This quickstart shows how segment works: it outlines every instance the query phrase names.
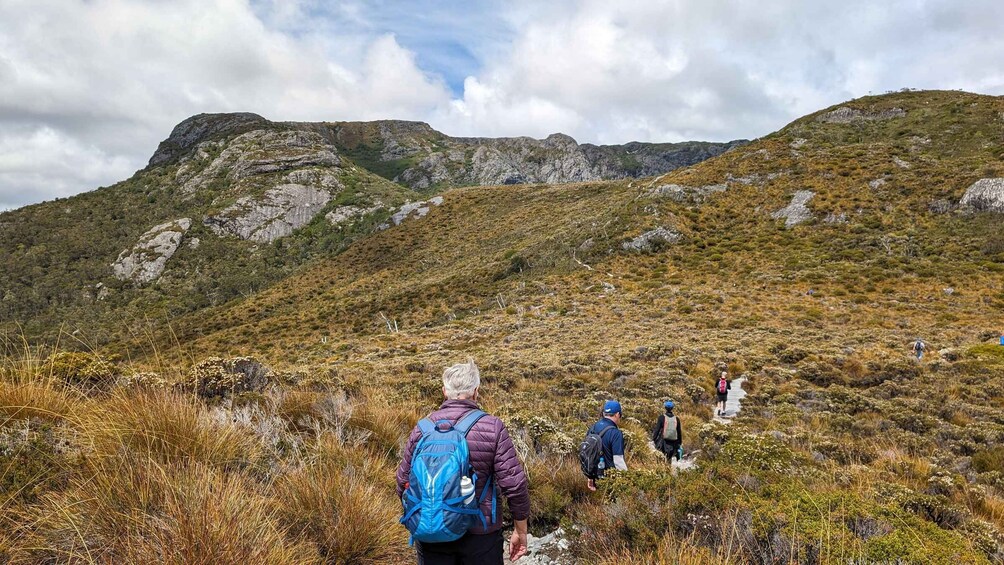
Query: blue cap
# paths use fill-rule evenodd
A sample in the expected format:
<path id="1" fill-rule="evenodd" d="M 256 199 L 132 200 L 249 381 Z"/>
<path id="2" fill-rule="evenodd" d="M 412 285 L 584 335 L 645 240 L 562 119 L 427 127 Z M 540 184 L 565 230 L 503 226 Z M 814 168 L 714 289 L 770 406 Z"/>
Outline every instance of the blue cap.
<path id="1" fill-rule="evenodd" d="M 604 403 L 603 411 L 604 415 L 611 415 L 616 414 L 621 412 L 621 406 L 619 402 L 615 400 L 609 400 Z"/>
<path id="2" fill-rule="evenodd" d="M 672 400 L 667 400 L 664 404 L 665 409 L 670 409 L 674 408 L 675 404 Z"/>

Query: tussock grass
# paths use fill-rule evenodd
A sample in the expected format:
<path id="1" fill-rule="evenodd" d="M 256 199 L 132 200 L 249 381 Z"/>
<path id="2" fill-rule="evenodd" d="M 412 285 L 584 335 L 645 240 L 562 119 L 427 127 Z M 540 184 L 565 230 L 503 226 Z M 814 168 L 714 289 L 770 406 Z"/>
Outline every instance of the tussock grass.
<path id="1" fill-rule="evenodd" d="M 300 470 L 281 477 L 274 486 L 273 492 L 281 521 L 295 534 L 313 543 L 325 561 L 331 563 L 382 563 L 407 560 L 410 556 L 405 530 L 395 523 L 400 516 L 400 504 L 386 496 L 386 490 L 392 483 L 393 469 L 382 459 L 359 451 L 348 453 L 322 453 L 317 460 Z"/>
<path id="2" fill-rule="evenodd" d="M 118 393 L 81 416 L 81 424 L 91 447 L 97 454 L 113 456 L 126 449 L 163 464 L 195 462 L 221 468 L 245 468 L 258 457 L 258 447 L 253 437 L 230 423 L 212 419 L 208 410 L 190 397 L 172 392 L 155 390 L 151 391 L 127 391 Z"/>
<path id="3" fill-rule="evenodd" d="M 13 383 L 5 381 L 0 382 L 0 428 L 13 420 L 35 418 L 53 421 L 60 421 L 72 418 L 74 414 L 75 401 L 79 399 L 79 394 L 63 385 L 54 382 L 50 380 L 43 380 L 36 382 Z"/>
<path id="4" fill-rule="evenodd" d="M 49 559 L 88 562 L 171 563 L 318 563 L 316 552 L 307 544 L 289 538 L 278 524 L 276 510 L 252 479 L 240 474 L 222 472 L 204 465 L 161 465 L 149 459 L 131 455 L 126 457 L 105 459 L 96 464 L 66 492 L 52 495 L 38 511 L 32 527 L 34 543 L 22 548 L 26 562 Z"/>

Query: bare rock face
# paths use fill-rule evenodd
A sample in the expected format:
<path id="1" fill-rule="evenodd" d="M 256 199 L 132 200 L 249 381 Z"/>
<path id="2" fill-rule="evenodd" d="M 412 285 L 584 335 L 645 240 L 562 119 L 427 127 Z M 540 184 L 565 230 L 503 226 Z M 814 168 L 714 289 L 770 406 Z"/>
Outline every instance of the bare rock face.
<path id="1" fill-rule="evenodd" d="M 458 150 L 451 150 L 431 154 L 420 162 L 414 167 L 405 170 L 394 180 L 417 190 L 424 190 L 446 181 L 450 181 L 453 177 L 454 171 L 465 166 L 465 152 Z"/>
<path id="2" fill-rule="evenodd" d="M 157 150 L 151 158 L 148 166 L 162 165 L 176 160 L 200 144 L 209 141 L 214 138 L 248 130 L 268 123 L 265 119 L 258 115 L 251 113 L 227 113 L 225 114 L 199 114 L 191 117 L 178 124 L 167 139 L 160 144 Z"/>
<path id="3" fill-rule="evenodd" d="M 653 250 L 659 246 L 677 243 L 682 239 L 682 235 L 674 230 L 661 226 L 650 230 L 628 241 L 622 243 L 622 248 L 629 251 L 649 251 Z"/>
<path id="4" fill-rule="evenodd" d="M 526 137 L 485 140 L 472 140 L 476 146 L 468 169 L 461 179 L 463 184 L 488 185 L 506 185 L 510 184 L 575 182 L 600 179 L 600 175 L 593 171 L 590 163 L 573 138 L 562 134 L 552 134 L 542 141 Z"/>
<path id="5" fill-rule="evenodd" d="M 291 234 L 295 230 L 307 224 L 325 207 L 332 197 L 329 191 L 323 188 L 298 184 L 284 184 L 269 190 L 260 198 L 245 196 L 218 214 L 205 219 L 203 223 L 219 235 L 231 235 L 242 239 L 268 243 Z"/>
<path id="6" fill-rule="evenodd" d="M 409 217 L 422 218 L 428 214 L 432 206 L 438 206 L 442 204 L 444 200 L 442 196 L 437 196 L 425 201 L 404 204 L 398 211 L 394 213 L 388 221 L 380 226 L 379 229 L 386 229 L 393 225 L 398 225 Z"/>
<path id="7" fill-rule="evenodd" d="M 960 202 L 960 208 L 967 211 L 978 212 L 988 212 L 1004 214 L 1004 178 L 985 178 L 977 181 L 966 190 Z"/>
<path id="8" fill-rule="evenodd" d="M 846 107 L 839 107 L 816 118 L 817 122 L 844 124 L 886 120 L 903 117 L 906 115 L 906 111 L 900 108 L 892 108 L 875 112 L 866 112 L 857 109 Z"/>
<path id="9" fill-rule="evenodd" d="M 383 207 L 379 202 L 377 205 L 367 208 L 360 206 L 348 205 L 344 206 L 340 206 L 325 214 L 325 218 L 332 226 L 341 226 L 349 223 L 361 217 L 376 211 Z"/>
<path id="10" fill-rule="evenodd" d="M 148 283 L 159 278 L 166 266 L 167 261 L 174 255 L 181 243 L 183 236 L 191 226 L 191 221 L 188 217 L 155 226 L 143 234 L 132 248 L 123 251 L 112 265 L 115 277 L 121 280 L 131 280 L 141 284 Z"/>
<path id="11" fill-rule="evenodd" d="M 667 198 L 676 202 L 687 203 L 702 203 L 713 194 L 726 191 L 729 186 L 725 183 L 696 187 L 692 187 L 675 184 L 666 184 L 657 186 L 646 193 L 647 197 Z"/>
<path id="12" fill-rule="evenodd" d="M 309 167 L 340 167 L 341 159 L 317 132 L 296 130 L 263 130 L 259 129 L 242 134 L 231 140 L 219 154 L 207 166 L 205 161 L 211 158 L 212 151 L 220 149 L 222 142 L 205 142 L 197 147 L 194 154 L 182 160 L 175 178 L 181 185 L 183 193 L 190 194 L 210 186 L 213 181 L 222 178 L 232 185 L 258 175 L 287 171 Z"/>
<path id="13" fill-rule="evenodd" d="M 772 213 L 771 217 L 775 219 L 785 219 L 785 226 L 789 228 L 812 219 L 813 215 L 811 211 L 807 206 L 808 202 L 815 196 L 814 192 L 806 190 L 801 190 L 795 192 L 790 203 L 785 207 Z"/>

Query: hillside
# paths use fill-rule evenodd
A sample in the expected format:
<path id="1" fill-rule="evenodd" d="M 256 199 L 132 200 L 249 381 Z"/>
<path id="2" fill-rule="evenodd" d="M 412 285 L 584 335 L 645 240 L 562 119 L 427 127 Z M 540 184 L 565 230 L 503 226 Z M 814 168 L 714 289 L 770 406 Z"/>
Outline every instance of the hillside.
<path id="1" fill-rule="evenodd" d="M 139 330 L 147 317 L 170 318 L 261 291 L 316 257 L 336 254 L 355 238 L 411 215 L 425 214 L 430 197 L 410 190 L 473 184 L 505 184 L 515 182 L 554 182 L 660 173 L 716 155 L 737 143 L 630 144 L 626 146 L 580 146 L 566 136 L 555 135 L 545 139 L 452 139 L 422 124 L 406 122 L 276 123 L 253 114 L 199 114 L 180 123 L 160 145 L 147 166 L 126 181 L 85 194 L 0 214 L 0 324 L 19 323 L 19 330 L 34 338 L 54 338 L 59 327 L 86 332 L 91 343 L 103 343 Z M 428 164 L 445 157 L 449 172 Z M 422 181 L 424 173 L 435 176 L 435 183 Z M 400 168 L 403 162 L 415 162 L 414 168 Z"/>
<path id="2" fill-rule="evenodd" d="M 361 232 L 369 232 L 406 201 L 419 199 L 415 193 L 352 164 L 332 150 L 319 136 L 279 125 L 234 126 L 227 116 L 204 116 L 180 125 L 152 159 L 158 163 L 115 185 L 69 198 L 13 210 L 0 215 L 0 320 L 20 322 L 27 336 L 51 336 L 65 322 L 72 331 L 83 327 L 92 341 L 104 342 L 145 316 L 169 317 L 227 301 L 272 284 L 315 255 L 332 253 Z M 220 129 L 183 156 L 167 159 L 168 145 L 210 134 L 213 127 Z"/>
<path id="3" fill-rule="evenodd" d="M 132 223 L 131 241 L 156 223 L 192 217 L 191 228 L 172 223 L 161 231 L 183 232 L 175 259 L 218 238 L 268 265 L 302 241 L 299 265 L 235 301 L 207 303 L 166 319 L 153 315 L 129 335 L 89 353 L 54 353 L 46 346 L 9 340 L 0 375 L 0 409 L 6 416 L 0 466 L 26 470 L 3 475 L 0 490 L 11 502 L 0 509 L 0 556 L 19 562 L 78 560 L 83 562 L 152 561 L 355 563 L 407 562 L 410 557 L 390 479 L 403 439 L 417 418 L 439 403 L 442 367 L 473 356 L 483 368 L 482 405 L 505 420 L 530 475 L 534 534 L 563 530 L 570 547 L 556 556 L 563 563 L 1000 563 L 1004 553 L 1004 347 L 997 345 L 1004 300 L 1004 98 L 933 90 L 860 98 L 806 116 L 770 135 L 688 167 L 646 178 L 541 185 L 473 186 L 445 190 L 422 206 L 371 212 L 368 227 L 327 241 L 319 218 L 269 245 L 239 238 L 248 224 L 232 211 L 242 195 L 270 189 L 239 172 L 263 166 L 248 146 L 218 174 L 211 167 L 240 136 L 257 131 L 258 117 L 234 117 L 239 134 L 204 131 L 173 137 L 137 178 L 227 178 L 224 193 L 195 181 L 202 208 L 180 202 Z M 599 493 L 587 493 L 572 450 L 604 399 L 613 397 L 624 405 L 629 470 L 603 483 Z M 303 154 L 272 156 L 267 162 L 360 177 L 359 208 L 420 197 L 363 169 L 364 157 L 325 141 Z M 693 469 L 671 469 L 646 441 L 664 399 L 676 400 Z M 743 411 L 725 424 L 712 417 L 712 375 L 721 370 L 747 378 Z M 139 206 L 138 180 L 80 197 L 97 199 L 106 192 Z M 200 155 L 186 139 L 221 136 L 220 154 Z M 930 345 L 922 362 L 910 357 L 909 345 L 920 336 Z M 153 301 L 175 267 L 142 293 Z M 312 252 L 323 240 L 338 244 L 339 253 Z M 282 135 L 309 135 L 301 126 L 277 126 Z M 196 228 L 203 243 L 193 250 L 183 245 Z M 323 181 L 299 183 L 315 191 L 325 190 Z"/>
<path id="4" fill-rule="evenodd" d="M 999 217 L 958 208 L 968 188 L 982 178 L 1001 177 L 999 99 L 950 93 L 907 93 L 855 101 L 839 108 L 863 108 L 862 116 L 879 115 L 889 105 L 905 113 L 902 117 L 832 122 L 833 108 L 799 120 L 771 136 L 698 165 L 649 180 L 525 187 L 468 188 L 444 193 L 445 203 L 427 215 L 366 239 L 340 256 L 318 262 L 275 288 L 177 330 L 208 338 L 207 350 L 246 342 L 264 344 L 246 352 L 261 353 L 272 347 L 289 352 L 283 336 L 323 357 L 330 352 L 319 340 L 382 332 L 381 313 L 399 319 L 399 328 L 423 335 L 449 329 L 451 317 L 498 309 L 498 295 L 537 313 L 594 303 L 616 310 L 630 328 L 654 316 L 648 308 L 659 303 L 666 314 L 689 307 L 702 311 L 692 322 L 686 315 L 664 323 L 730 330 L 795 324 L 821 336 L 829 328 L 870 327 L 885 312 L 911 307 L 909 327 L 944 333 L 946 343 L 980 325 L 965 314 L 978 315 L 1001 300 L 992 291 L 1000 272 Z M 636 237 L 660 228 L 648 254 L 625 248 Z M 568 338 L 578 342 L 588 337 L 576 328 Z M 617 329 L 594 324 L 591 331 L 609 332 Z M 938 324 L 937 313 L 956 319 Z M 563 289 L 560 293 L 549 287 L 551 279 Z M 799 193 L 809 201 L 798 207 Z M 581 352 L 581 342 L 568 347 Z"/>

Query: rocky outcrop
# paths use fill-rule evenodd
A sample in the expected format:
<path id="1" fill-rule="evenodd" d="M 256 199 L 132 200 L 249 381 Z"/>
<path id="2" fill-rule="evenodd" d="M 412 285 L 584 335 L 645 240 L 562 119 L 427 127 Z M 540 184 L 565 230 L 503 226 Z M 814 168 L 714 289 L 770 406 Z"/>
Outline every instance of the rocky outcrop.
<path id="1" fill-rule="evenodd" d="M 149 162 L 148 167 L 167 164 L 178 159 L 184 155 L 193 151 L 197 145 L 217 138 L 235 134 L 268 124 L 267 120 L 257 114 L 249 113 L 227 113 L 223 114 L 198 114 L 187 119 L 178 124 L 172 131 L 169 137 L 161 143 Z"/>
<path id="2" fill-rule="evenodd" d="M 148 283 L 160 277 L 166 266 L 167 261 L 174 255 L 181 243 L 183 237 L 192 224 L 190 218 L 183 218 L 155 226 L 143 234 L 132 248 L 123 251 L 112 265 L 114 276 L 121 280 L 131 280 L 140 284 Z"/>
<path id="3" fill-rule="evenodd" d="M 228 142 L 215 159 L 210 156 L 223 145 L 219 142 L 205 142 L 197 147 L 194 154 L 182 160 L 175 177 L 183 193 L 190 195 L 207 188 L 215 181 L 224 179 L 230 187 L 255 176 L 289 171 L 302 175 L 318 174 L 314 171 L 293 171 L 309 167 L 322 168 L 341 166 L 341 159 L 318 133 L 293 130 L 255 130 L 240 135 Z M 329 173 L 323 182 L 331 187 L 337 186 L 337 179 Z M 304 182 L 294 178 L 289 182 L 298 183 Z"/>
<path id="4" fill-rule="evenodd" d="M 331 124 L 335 134 L 326 136 L 335 139 L 339 152 L 408 187 L 419 190 L 457 186 L 535 183 L 560 183 L 659 175 L 683 166 L 691 165 L 724 152 L 733 147 L 748 143 L 744 140 L 725 143 L 686 142 L 673 144 L 633 143 L 622 145 L 600 146 L 579 143 L 565 134 L 553 134 L 544 139 L 522 138 L 458 138 L 447 136 L 420 122 L 380 121 L 376 122 L 344 122 Z M 384 163 L 393 174 L 380 170 Z M 399 165 L 407 165 L 402 169 L 394 169 Z"/>
<path id="5" fill-rule="evenodd" d="M 340 206 L 325 214 L 325 218 L 332 226 L 340 226 L 351 223 L 353 221 L 368 214 L 372 213 L 382 208 L 382 203 L 368 208 L 360 206 L 348 205 L 344 206 Z"/>
<path id="6" fill-rule="evenodd" d="M 474 151 L 468 171 L 461 178 L 462 184 L 491 185 L 576 182 L 601 179 L 600 175 L 593 171 L 590 164 L 574 139 L 566 135 L 552 134 L 542 141 L 528 138 L 516 138 L 492 140 L 480 143 Z"/>
<path id="7" fill-rule="evenodd" d="M 442 196 L 436 196 L 426 201 L 414 202 L 405 204 L 389 218 L 388 222 L 381 225 L 378 229 L 386 229 L 393 225 L 398 225 L 409 217 L 422 218 L 428 214 L 432 206 L 438 206 L 442 204 L 444 200 Z"/>
<path id="8" fill-rule="evenodd" d="M 695 187 L 691 187 L 675 184 L 666 184 L 657 186 L 647 192 L 645 196 L 657 198 L 666 198 L 676 202 L 687 203 L 702 203 L 713 194 L 726 191 L 728 187 L 725 183 Z"/>
<path id="9" fill-rule="evenodd" d="M 1004 178 L 984 178 L 973 183 L 965 192 L 960 202 L 960 208 L 966 211 L 977 212 L 988 212 L 1004 214 Z"/>
<path id="10" fill-rule="evenodd" d="M 813 215 L 811 211 L 807 206 L 808 202 L 815 196 L 814 192 L 807 190 L 801 190 L 795 192 L 790 202 L 787 206 L 772 213 L 771 217 L 775 219 L 785 219 L 785 226 L 789 228 L 812 219 Z"/>
<path id="11" fill-rule="evenodd" d="M 206 218 L 203 223 L 216 233 L 222 235 L 231 235 L 243 239 L 266 243 L 291 234 L 295 230 L 309 223 L 325 207 L 332 197 L 327 189 L 299 184 L 284 184 L 269 190 L 260 198 L 246 196 L 217 214 Z"/>
<path id="12" fill-rule="evenodd" d="M 906 116 L 906 111 L 900 108 L 893 108 L 872 112 L 867 112 L 853 108 L 845 107 L 839 107 L 831 111 L 817 117 L 816 121 L 824 123 L 849 124 L 870 121 L 876 121 L 887 120 Z"/>
<path id="13" fill-rule="evenodd" d="M 682 235 L 676 231 L 662 226 L 652 229 L 626 242 L 622 243 L 622 249 L 630 251 L 652 251 L 662 246 L 677 243 L 682 239 Z"/>

